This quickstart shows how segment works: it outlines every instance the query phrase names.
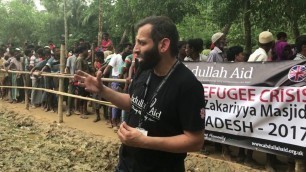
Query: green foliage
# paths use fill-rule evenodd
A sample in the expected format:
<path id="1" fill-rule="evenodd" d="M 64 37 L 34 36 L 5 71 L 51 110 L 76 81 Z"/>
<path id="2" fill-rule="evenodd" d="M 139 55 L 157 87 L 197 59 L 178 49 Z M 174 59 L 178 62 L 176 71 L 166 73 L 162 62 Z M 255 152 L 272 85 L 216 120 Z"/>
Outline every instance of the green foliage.
<path id="1" fill-rule="evenodd" d="M 181 38 L 185 39 L 197 37 L 203 38 L 205 42 L 209 42 L 210 38 L 215 32 L 222 31 L 225 25 L 229 24 L 231 27 L 227 36 L 229 46 L 236 45 L 244 45 L 244 17 L 245 10 L 243 6 L 244 2 L 243 0 L 207 0 L 198 4 L 198 8 L 201 14 L 195 15 L 186 15 L 182 22 L 178 24 L 178 27 L 180 32 Z M 250 19 L 251 23 L 251 38 L 253 49 L 257 47 L 258 34 L 265 30 L 270 30 L 275 36 L 279 31 L 287 32 L 290 43 L 294 43 L 295 37 L 297 36 L 293 29 L 298 30 L 301 34 L 305 34 L 306 28 L 306 15 L 305 11 L 306 7 L 306 0 L 251 0 L 251 15 Z M 294 21 L 298 22 L 294 27 Z"/>
<path id="2" fill-rule="evenodd" d="M 89 42 L 93 42 L 97 41 L 98 30 L 99 2 L 102 1 L 103 15 L 103 32 L 109 32 L 114 43 L 118 45 L 124 32 L 127 33 L 126 41 L 133 41 L 135 36 L 134 25 L 141 19 L 148 16 L 157 15 L 164 15 L 168 16 L 177 24 L 181 39 L 186 40 L 190 38 L 202 38 L 208 46 L 212 34 L 223 30 L 227 24 L 229 30 L 228 35 L 229 46 L 234 45 L 242 45 L 245 43 L 244 22 L 244 15 L 246 11 L 244 8 L 244 0 L 169 0 L 159 1 L 137 0 L 67 0 L 66 12 L 67 16 L 69 37 L 69 45 L 72 46 L 79 38 L 83 38 Z M 52 40 L 58 45 L 64 32 L 64 0 L 41 0 L 47 11 L 41 12 L 37 11 L 32 0 L 13 0 L 6 3 L 0 1 L 0 21 L 2 22 L 0 26 L 0 43 L 13 42 L 22 46 L 25 41 L 46 45 L 49 40 Z M 251 39 L 253 48 L 257 47 L 257 37 L 260 32 L 268 29 L 276 35 L 277 32 L 284 31 L 288 33 L 290 42 L 293 42 L 295 37 L 300 33 L 306 33 L 306 15 L 305 11 L 306 7 L 306 0 L 251 0 L 251 14 L 250 18 L 251 24 Z"/>
<path id="3" fill-rule="evenodd" d="M 5 43 L 8 42 L 14 42 L 19 43 L 20 47 L 25 42 L 31 39 L 34 40 L 39 40 L 42 32 L 44 31 L 44 15 L 42 14 L 39 15 L 37 11 L 34 8 L 34 4 L 24 1 L 16 0 L 10 1 L 5 7 L 2 3 L 0 7 L 1 17 L 1 29 L 0 33 L 1 37 L 1 42 Z"/>

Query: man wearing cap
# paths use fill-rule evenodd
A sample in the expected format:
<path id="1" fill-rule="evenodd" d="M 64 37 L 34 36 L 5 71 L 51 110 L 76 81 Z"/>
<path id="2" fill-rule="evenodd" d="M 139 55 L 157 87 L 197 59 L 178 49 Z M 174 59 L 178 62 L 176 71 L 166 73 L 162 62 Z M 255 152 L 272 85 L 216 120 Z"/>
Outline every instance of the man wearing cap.
<path id="1" fill-rule="evenodd" d="M 223 52 L 223 48 L 225 47 L 226 43 L 226 38 L 224 34 L 225 33 L 217 32 L 219 33 L 215 33 L 212 37 L 211 40 L 214 47 L 212 51 L 210 52 L 208 57 L 207 62 L 222 62 L 226 61 L 225 58 L 225 56 Z"/>
<path id="2" fill-rule="evenodd" d="M 272 33 L 268 31 L 264 31 L 259 34 L 259 47 L 254 53 L 250 55 L 248 62 L 253 62 L 268 61 L 268 53 L 271 49 L 273 47 L 274 41 Z"/>

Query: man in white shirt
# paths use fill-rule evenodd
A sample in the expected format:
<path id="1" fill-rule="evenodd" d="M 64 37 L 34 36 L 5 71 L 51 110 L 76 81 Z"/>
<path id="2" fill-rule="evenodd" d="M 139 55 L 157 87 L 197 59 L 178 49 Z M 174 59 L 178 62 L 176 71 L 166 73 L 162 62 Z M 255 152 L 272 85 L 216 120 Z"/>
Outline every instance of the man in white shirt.
<path id="1" fill-rule="evenodd" d="M 120 68 L 121 68 L 123 64 L 122 55 L 120 54 L 113 54 L 111 59 L 108 65 L 108 68 L 111 68 L 106 70 L 106 71 L 111 69 L 112 71 L 111 75 L 112 75 L 113 78 L 119 78 L 120 72 Z"/>
<path id="2" fill-rule="evenodd" d="M 259 34 L 259 47 L 254 53 L 250 55 L 248 62 L 258 62 L 269 61 L 269 57 L 268 54 L 271 50 L 274 45 L 274 39 L 272 33 L 268 31 L 264 31 Z M 274 168 L 274 163 L 276 159 L 276 155 L 268 154 L 266 156 L 267 160 L 266 163 L 266 169 L 270 169 L 273 170 Z M 251 151 L 249 151 L 249 156 L 251 156 L 253 152 Z"/>
<path id="3" fill-rule="evenodd" d="M 268 52 L 270 51 L 274 44 L 274 39 L 272 33 L 268 31 L 264 31 L 259 34 L 259 48 L 252 54 L 250 56 L 248 60 L 248 62 L 253 62 L 268 61 L 269 55 L 268 57 Z"/>
<path id="4" fill-rule="evenodd" d="M 111 69 L 111 74 L 112 78 L 117 79 L 121 78 L 120 77 L 119 75 L 121 74 L 122 67 L 124 63 L 123 59 L 121 54 L 114 54 L 109 56 L 112 56 L 110 57 L 111 59 L 108 65 L 104 71 L 102 77 L 107 76 Z M 116 108 L 112 108 L 111 124 L 113 129 L 115 130 L 115 132 L 118 130 L 120 121 L 121 113 L 121 109 Z M 111 88 L 116 91 L 119 91 L 120 93 L 120 83 L 116 82 L 112 82 L 111 84 Z"/>
<path id="5" fill-rule="evenodd" d="M 203 40 L 200 38 L 196 38 L 198 39 L 190 39 L 187 43 L 185 51 L 186 51 L 186 55 L 187 55 L 184 59 L 184 61 L 198 61 L 196 62 L 203 61 L 207 62 L 207 56 L 206 56 L 203 54 L 200 53 L 203 51 Z"/>
<path id="6" fill-rule="evenodd" d="M 299 36 L 296 40 L 296 44 L 295 42 L 297 52 L 296 57 L 295 56 L 294 60 L 306 60 L 306 35 L 303 35 Z"/>

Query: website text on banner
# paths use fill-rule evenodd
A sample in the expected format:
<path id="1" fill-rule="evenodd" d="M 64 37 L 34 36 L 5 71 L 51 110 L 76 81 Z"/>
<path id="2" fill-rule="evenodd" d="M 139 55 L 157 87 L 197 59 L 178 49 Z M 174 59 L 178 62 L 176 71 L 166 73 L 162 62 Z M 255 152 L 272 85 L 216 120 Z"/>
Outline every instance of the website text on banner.
<path id="1" fill-rule="evenodd" d="M 306 61 L 290 61 L 286 62 L 258 63 L 184 63 L 203 84 L 205 97 L 205 112 L 206 110 L 205 124 L 206 128 L 205 139 L 213 141 L 275 154 L 290 156 L 297 158 L 305 158 L 306 154 L 306 87 L 305 76 L 306 78 L 305 65 Z M 296 71 L 299 67 L 302 70 Z"/>

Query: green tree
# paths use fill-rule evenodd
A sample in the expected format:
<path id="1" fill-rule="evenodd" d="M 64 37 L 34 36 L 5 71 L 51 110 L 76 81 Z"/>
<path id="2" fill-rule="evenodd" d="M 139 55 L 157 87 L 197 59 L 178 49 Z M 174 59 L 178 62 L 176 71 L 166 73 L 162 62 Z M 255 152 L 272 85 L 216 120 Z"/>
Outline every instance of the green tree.
<path id="1" fill-rule="evenodd" d="M 5 5 L 2 4 L 0 8 L 2 20 L 1 33 L 0 31 L 2 42 L 14 42 L 20 45 L 27 41 L 39 40 L 41 35 L 44 31 L 43 23 L 44 17 L 38 14 L 38 12 L 35 8 L 33 3 L 28 3 L 32 1 L 28 1 L 14 0 Z"/>

